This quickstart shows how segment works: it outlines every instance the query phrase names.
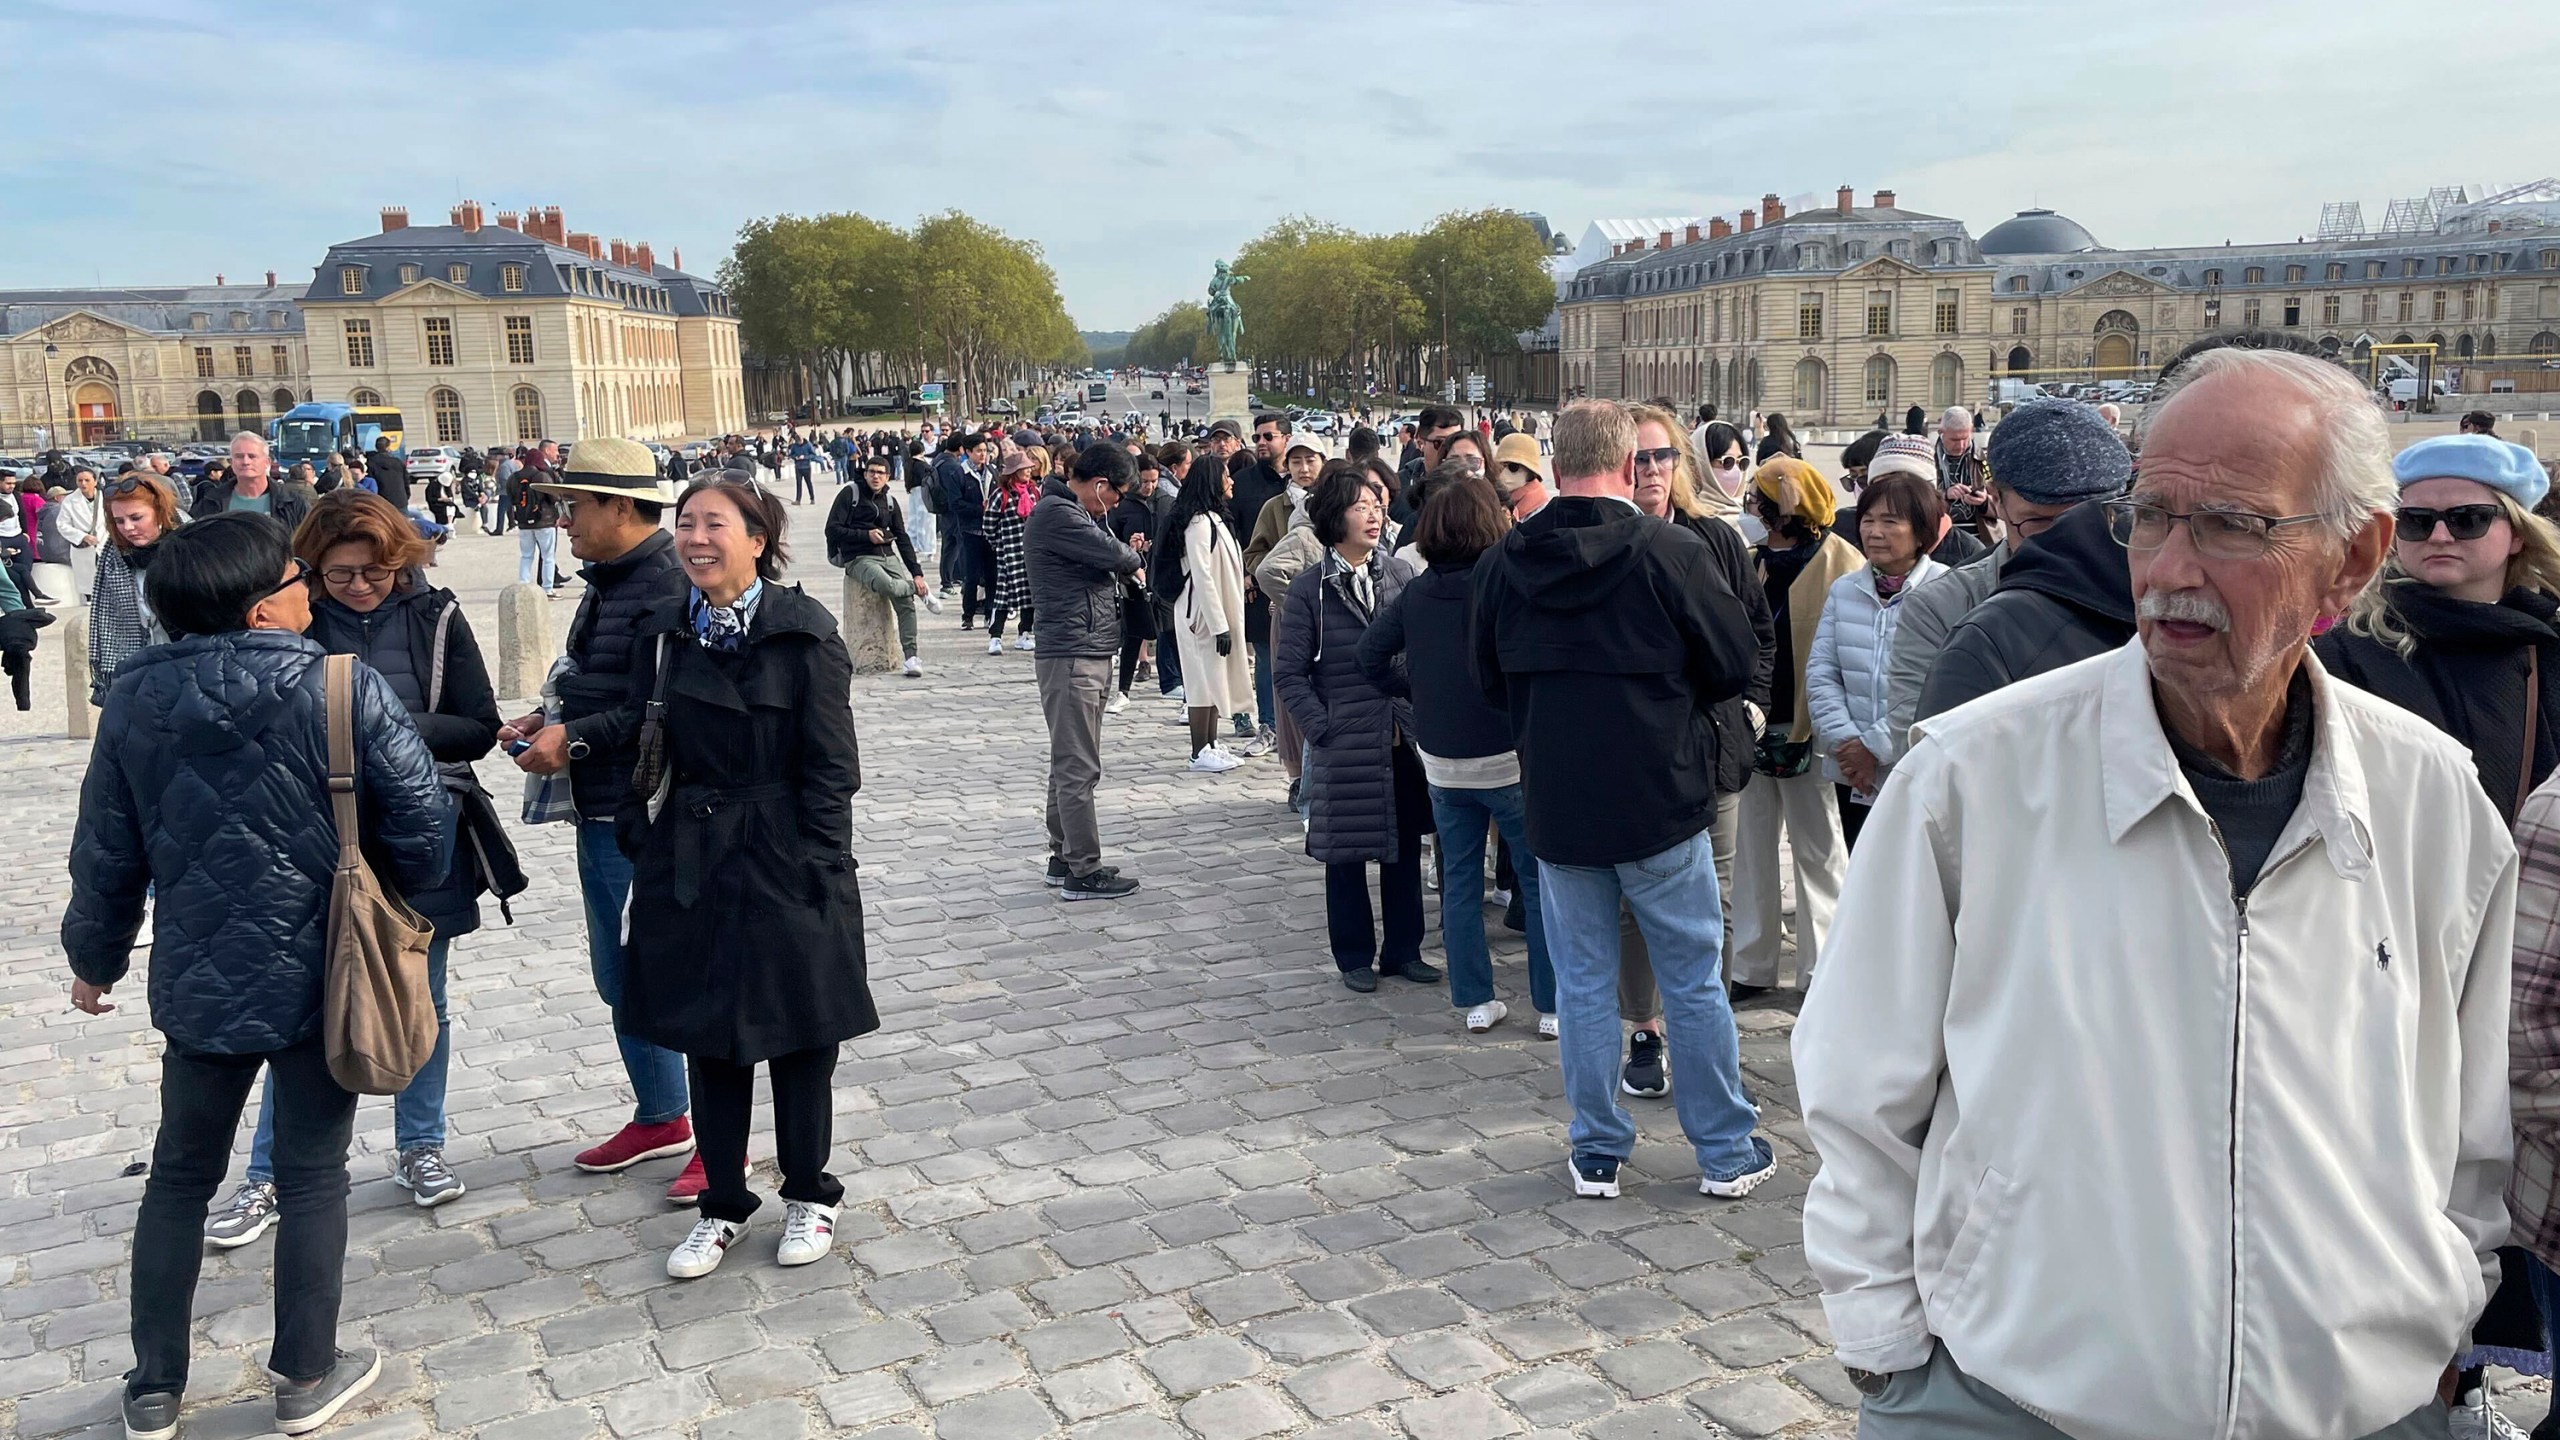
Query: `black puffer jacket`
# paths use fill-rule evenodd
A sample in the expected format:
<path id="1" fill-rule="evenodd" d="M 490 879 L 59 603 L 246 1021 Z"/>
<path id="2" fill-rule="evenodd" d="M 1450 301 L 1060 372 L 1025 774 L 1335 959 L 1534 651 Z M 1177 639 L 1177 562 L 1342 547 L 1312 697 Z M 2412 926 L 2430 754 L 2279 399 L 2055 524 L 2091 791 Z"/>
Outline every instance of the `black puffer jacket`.
<path id="1" fill-rule="evenodd" d="M 2120 648 L 2136 634 L 2127 551 L 2111 537 L 2102 505 L 2080 504 L 2009 559 L 1993 594 L 1967 614 L 1949 634 L 1921 694 L 1914 719 L 1925 719 L 2019 681 Z"/>
<path id="2" fill-rule="evenodd" d="M 1062 479 L 1051 475 L 1024 526 L 1024 554 L 1031 602 L 1039 617 L 1041 655 L 1087 658 L 1117 657 L 1121 647 L 1120 578 L 1138 572 L 1142 559 L 1082 506 Z"/>
<path id="3" fill-rule="evenodd" d="M 1422 751 L 1440 759 L 1477 759 L 1509 752 L 1515 748 L 1507 712 L 1487 701 L 1472 680 L 1468 634 L 1475 562 L 1462 566 L 1431 565 L 1403 586 L 1395 601 L 1382 605 L 1358 644 L 1360 669 L 1382 693 L 1411 702 L 1415 743 Z"/>
<path id="4" fill-rule="evenodd" d="M 183 1049 L 222 1054 L 263 1053 L 306 1040 L 318 1024 L 325 955 L 325 922 L 339 845 L 328 797 L 323 649 L 309 639 L 283 632 L 255 631 L 184 638 L 135 656 L 109 691 L 85 779 L 71 854 L 73 893 L 60 933 L 75 974 L 92 984 L 112 985 L 124 977 L 149 893 L 155 916 L 148 1004 L 153 1024 Z M 428 890 L 446 873 L 451 843 L 451 808 L 426 748 L 384 679 L 359 663 L 354 669 L 359 818 L 379 879 L 406 894 Z"/>
<path id="5" fill-rule="evenodd" d="M 1738 794 L 1749 782 L 1757 738 L 1748 707 L 1757 705 L 1764 714 L 1769 710 L 1779 653 L 1777 632 L 1765 585 L 1761 585 L 1747 546 L 1735 526 L 1709 516 L 1679 516 L 1673 522 L 1699 536 L 1707 545 L 1727 585 L 1741 601 L 1759 651 L 1750 685 L 1743 694 L 1717 703 L 1713 711 L 1717 748 L 1716 788 L 1719 795 Z"/>
<path id="6" fill-rule="evenodd" d="M 290 532 L 299 526 L 319 497 L 315 491 L 276 476 L 270 478 L 267 493 L 269 500 L 269 514 Z M 202 519 L 228 511 L 236 486 L 236 481 L 226 480 L 218 484 L 198 486 L 190 510 L 190 519 Z"/>
<path id="7" fill-rule="evenodd" d="M 1303 779 L 1310 809 L 1306 854 L 1324 863 L 1382 861 L 1396 857 L 1403 831 L 1428 832 L 1431 817 L 1397 814 L 1392 754 L 1396 735 L 1412 735 L 1411 704 L 1387 695 L 1361 670 L 1359 646 L 1376 612 L 1361 605 L 1353 595 L 1347 567 L 1331 550 L 1321 563 L 1302 572 L 1292 584 L 1275 627 L 1273 676 L 1276 695 L 1295 719 L 1310 748 Z M 1413 575 L 1409 566 L 1379 550 L 1367 562 L 1377 609 L 1392 607 Z"/>
<path id="8" fill-rule="evenodd" d="M 589 819 L 611 819 L 624 801 L 636 756 L 643 697 L 632 692 L 633 651 L 644 620 L 654 614 L 681 616 L 689 589 L 667 531 L 655 531 L 618 559 L 586 565 L 580 573 L 589 590 L 572 622 L 566 649 L 578 671 L 561 682 L 562 715 L 570 741 L 585 740 L 591 747 L 588 757 L 571 763 L 572 792 L 579 815 Z"/>
<path id="9" fill-rule="evenodd" d="M 491 752 L 500 720 L 485 663 L 459 604 L 450 591 L 421 586 L 396 590 L 369 614 L 357 612 L 324 595 L 314 599 L 309 636 L 331 653 L 350 654 L 382 676 L 443 771 L 449 792 L 468 779 L 468 765 Z M 444 939 L 472 933 L 481 923 L 475 898 L 486 886 L 479 864 L 460 853 L 438 885 L 404 896 Z M 432 709 L 429 694 L 437 689 L 436 631 L 448 610 L 452 616 L 445 628 L 441 686 Z"/>
<path id="10" fill-rule="evenodd" d="M 2553 624 L 2560 604 L 2539 591 L 2513 590 L 2498 605 L 2456 599 L 2420 580 L 2400 576 L 2387 582 L 2386 597 L 2393 615 L 2416 641 L 2410 657 L 2369 636 L 2338 628 L 2314 641 L 2314 651 L 2331 674 L 2417 714 L 2470 749 L 2483 788 L 2512 826 L 2517 800 L 2527 698 L 2528 651 L 2539 656 L 2536 736 L 2527 789 L 2538 785 L 2560 765 L 2560 629 Z"/>

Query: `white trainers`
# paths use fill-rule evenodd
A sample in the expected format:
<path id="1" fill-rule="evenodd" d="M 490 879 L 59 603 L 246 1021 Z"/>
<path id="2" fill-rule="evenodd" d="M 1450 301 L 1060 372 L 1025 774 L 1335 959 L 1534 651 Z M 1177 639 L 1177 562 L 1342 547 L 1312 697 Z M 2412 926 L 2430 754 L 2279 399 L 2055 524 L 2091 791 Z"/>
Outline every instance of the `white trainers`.
<path id="1" fill-rule="evenodd" d="M 1129 694 L 1125 691 L 1114 691 L 1103 708 L 1106 714 L 1118 714 L 1125 711 L 1129 704 Z"/>
<path id="2" fill-rule="evenodd" d="M 1014 648 L 1018 651 L 1028 652 L 1036 649 L 1036 641 L 1034 635 L 1027 633 L 1022 633 L 1018 638 Z"/>
<path id="3" fill-rule="evenodd" d="M 1266 741 L 1259 735 L 1245 741 L 1236 753 L 1238 758 L 1247 760 L 1260 757 L 1269 753 L 1274 748 L 1272 743 Z"/>
<path id="4" fill-rule="evenodd" d="M 830 1253 L 833 1242 L 833 1225 L 837 1212 L 836 1207 L 809 1202 L 786 1201 L 784 1233 L 779 1246 L 777 1258 L 779 1264 L 786 1267 L 810 1264 Z"/>
<path id="5" fill-rule="evenodd" d="M 1243 762 L 1213 744 L 1204 748 L 1190 760 L 1188 768 L 1192 772 L 1213 774 L 1226 772 L 1240 767 Z"/>
<path id="6" fill-rule="evenodd" d="M 1494 907 L 1507 909 L 1514 897 L 1512 891 L 1499 888 L 1489 888 L 1487 892 L 1487 902 Z"/>
<path id="7" fill-rule="evenodd" d="M 923 676 L 924 671 L 920 657 L 910 656 L 905 659 L 903 667 L 903 674 L 907 677 L 911 678 Z"/>
<path id="8" fill-rule="evenodd" d="M 744 1230 L 744 1223 L 706 1218 L 698 1219 L 689 1235 L 669 1256 L 666 1268 L 670 1278 L 691 1279 L 709 1275 L 719 1267 L 727 1249 Z"/>
<path id="9" fill-rule="evenodd" d="M 1538 1018 L 1536 1029 L 1537 1039 L 1553 1041 L 1559 1038 L 1560 1030 L 1558 1019 L 1555 1014 L 1541 1012 Z"/>
<path id="10" fill-rule="evenodd" d="M 1465 1015 L 1465 1026 L 1470 1033 L 1483 1034 L 1507 1017 L 1507 1005 L 1497 1000 L 1471 1008 Z"/>
<path id="11" fill-rule="evenodd" d="M 940 596 L 930 591 L 921 599 L 929 613 L 936 615 L 942 614 L 944 608 Z"/>
<path id="12" fill-rule="evenodd" d="M 1004 647 L 1001 637 L 991 637 L 988 643 L 987 654 L 992 655 L 1002 655 Z"/>

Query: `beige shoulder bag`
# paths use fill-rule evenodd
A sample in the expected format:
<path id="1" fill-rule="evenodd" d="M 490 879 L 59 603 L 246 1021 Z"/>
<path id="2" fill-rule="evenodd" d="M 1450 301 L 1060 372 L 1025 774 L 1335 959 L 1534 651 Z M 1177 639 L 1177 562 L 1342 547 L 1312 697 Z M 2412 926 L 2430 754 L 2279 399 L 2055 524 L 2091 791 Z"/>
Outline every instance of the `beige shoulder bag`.
<path id="1" fill-rule="evenodd" d="M 330 798 L 340 844 L 325 935 L 327 948 L 323 1003 L 323 1041 L 329 1068 L 338 1085 L 355 1094 L 389 1095 L 401 1092 L 433 1053 L 439 1033 L 428 978 L 427 954 L 432 938 L 432 927 L 399 896 L 383 887 L 359 852 L 352 656 L 329 655 L 324 663 Z"/>

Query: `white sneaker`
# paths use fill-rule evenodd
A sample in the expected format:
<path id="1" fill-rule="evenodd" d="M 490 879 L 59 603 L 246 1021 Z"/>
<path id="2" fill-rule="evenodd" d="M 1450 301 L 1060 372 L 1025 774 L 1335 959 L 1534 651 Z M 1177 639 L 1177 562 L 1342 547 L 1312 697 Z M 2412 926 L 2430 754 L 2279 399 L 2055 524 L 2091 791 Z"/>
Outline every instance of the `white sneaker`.
<path id="1" fill-rule="evenodd" d="M 1125 691 L 1115 691 L 1107 701 L 1103 709 L 1106 714 L 1119 714 L 1126 710 L 1129 704 L 1129 694 Z"/>
<path id="2" fill-rule="evenodd" d="M 2492 1403 L 2484 1387 L 2473 1387 L 2449 1412 L 2448 1434 L 2455 1440 L 2526 1440 L 2525 1433 L 2504 1416 Z"/>
<path id="3" fill-rule="evenodd" d="M 1027 633 L 1019 635 L 1014 648 L 1018 651 L 1033 651 L 1036 647 L 1035 635 Z"/>
<path id="4" fill-rule="evenodd" d="M 1559 1038 L 1560 1030 L 1558 1019 L 1555 1014 L 1541 1012 L 1538 1018 L 1536 1030 L 1537 1037 L 1542 1040 L 1555 1040 Z"/>
<path id="5" fill-rule="evenodd" d="M 1245 741 L 1236 753 L 1238 758 L 1247 760 L 1260 757 L 1269 753 L 1273 747 L 1272 743 L 1258 736 Z"/>
<path id="6" fill-rule="evenodd" d="M 1507 1005 L 1497 1000 L 1474 1007 L 1468 1011 L 1465 1017 L 1465 1026 L 1470 1033 L 1479 1034 L 1487 1032 L 1507 1016 Z"/>
<path id="7" fill-rule="evenodd" d="M 708 1275 L 719 1267 L 727 1249 L 745 1228 L 743 1223 L 706 1218 L 698 1219 L 689 1235 L 669 1256 L 666 1268 L 670 1278 L 691 1279 Z"/>
<path id="8" fill-rule="evenodd" d="M 924 672 L 920 657 L 910 656 L 905 659 L 903 667 L 903 674 L 908 678 L 920 677 Z"/>
<path id="9" fill-rule="evenodd" d="M 1002 655 L 1004 648 L 1003 642 L 1000 637 L 994 637 L 989 639 L 987 653 L 991 655 Z"/>
<path id="10" fill-rule="evenodd" d="M 1188 769 L 1197 773 L 1223 773 L 1240 767 L 1243 763 L 1214 744 L 1204 748 L 1190 760 Z"/>
<path id="11" fill-rule="evenodd" d="M 1177 684 L 1171 691 L 1166 694 L 1166 698 L 1178 705 L 1187 705 L 1187 702 L 1184 685 Z"/>
<path id="12" fill-rule="evenodd" d="M 1514 898 L 1512 891 L 1499 888 L 1490 888 L 1487 893 L 1488 903 L 1494 907 L 1507 908 Z"/>
<path id="13" fill-rule="evenodd" d="M 833 1225 L 837 1212 L 836 1207 L 807 1202 L 787 1201 L 784 1234 L 780 1243 L 777 1258 L 779 1264 L 786 1267 L 804 1265 L 817 1261 L 830 1252 L 833 1242 Z"/>
<path id="14" fill-rule="evenodd" d="M 942 614 L 944 608 L 940 596 L 929 591 L 922 599 L 929 613 L 936 615 Z"/>

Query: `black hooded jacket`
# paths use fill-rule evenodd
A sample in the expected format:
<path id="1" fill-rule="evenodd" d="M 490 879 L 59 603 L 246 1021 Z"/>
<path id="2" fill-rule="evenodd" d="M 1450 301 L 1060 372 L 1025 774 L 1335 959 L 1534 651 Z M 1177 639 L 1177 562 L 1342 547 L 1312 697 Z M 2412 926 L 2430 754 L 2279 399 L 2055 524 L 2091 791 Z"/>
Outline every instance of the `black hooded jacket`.
<path id="1" fill-rule="evenodd" d="M 1719 758 L 1714 709 L 1746 691 L 1758 669 L 1759 648 L 1748 616 L 1706 543 L 1684 527 L 1664 524 L 1619 500 L 1568 495 L 1554 501 L 1508 534 L 1477 566 L 1471 638 L 1476 680 L 1488 699 L 1507 708 L 1522 763 L 1529 846 L 1542 861 L 1579 866 L 1613 865 L 1656 855 L 1698 834 L 1714 816 Z"/>
<path id="2" fill-rule="evenodd" d="M 2103 506 L 2084 503 L 2025 545 L 2005 564 L 1997 589 L 1952 629 L 1922 691 L 1914 718 L 1926 719 L 2014 683 L 2121 647 L 2136 634 L 2127 550 L 2112 538 Z"/>
<path id="3" fill-rule="evenodd" d="M 2527 790 L 2560 767 L 2560 629 L 2553 623 L 2560 604 L 2539 591 L 2516 589 L 2495 605 L 2456 599 L 2418 579 L 2397 576 L 2386 584 L 2391 614 L 2416 642 L 2408 658 L 2380 640 L 2342 628 L 2315 639 L 2312 647 L 2325 668 L 2334 676 L 2415 713 L 2471 750 L 2483 789 L 2512 826 L 2517 802 L 2526 710 L 2529 651 L 2539 655 L 2536 736 Z"/>

